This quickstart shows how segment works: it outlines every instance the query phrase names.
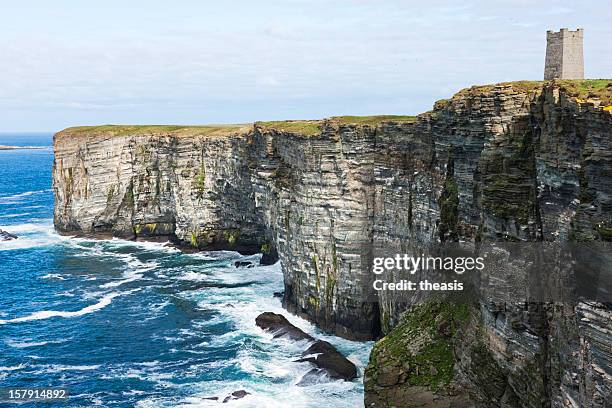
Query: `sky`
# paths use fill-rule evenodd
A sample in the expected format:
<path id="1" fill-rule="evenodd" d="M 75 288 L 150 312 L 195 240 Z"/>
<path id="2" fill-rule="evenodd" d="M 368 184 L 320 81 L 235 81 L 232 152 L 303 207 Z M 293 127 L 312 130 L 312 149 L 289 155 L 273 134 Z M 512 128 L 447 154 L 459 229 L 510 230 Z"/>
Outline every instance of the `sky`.
<path id="1" fill-rule="evenodd" d="M 612 78 L 612 53 L 608 52 L 612 36 L 612 6 L 604 1 L 452 1 L 430 0 L 425 2 L 390 0 L 270 0 L 246 1 L 168 0 L 94 1 L 44 0 L 12 1 L 0 0 L 0 131 L 57 131 L 69 126 L 105 124 L 177 124 L 244 123 L 260 120 L 313 119 L 340 115 L 417 114 L 431 109 L 434 102 L 472 85 L 543 77 L 546 29 L 585 28 L 585 75 L 590 78 Z"/>

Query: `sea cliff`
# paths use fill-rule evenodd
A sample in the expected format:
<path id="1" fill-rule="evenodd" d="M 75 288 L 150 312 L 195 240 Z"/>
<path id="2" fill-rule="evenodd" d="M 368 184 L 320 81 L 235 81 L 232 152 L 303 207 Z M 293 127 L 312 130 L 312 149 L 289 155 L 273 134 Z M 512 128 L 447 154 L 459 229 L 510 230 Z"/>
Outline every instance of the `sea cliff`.
<path id="1" fill-rule="evenodd" d="M 284 275 L 286 309 L 310 319 L 324 329 L 344 337 L 365 340 L 385 336 L 375 345 L 365 379 L 367 407 L 398 406 L 515 406 L 602 407 L 610 400 L 612 371 L 611 318 L 609 303 L 582 300 L 574 303 L 495 301 L 484 295 L 465 305 L 433 302 L 398 303 L 387 293 L 371 296 L 372 260 L 379 248 L 426 250 L 432 243 L 501 241 L 505 242 L 606 241 L 612 240 L 612 81 L 517 82 L 469 88 L 435 104 L 433 110 L 415 117 L 338 117 L 317 121 L 260 122 L 250 125 L 216 126 L 107 126 L 68 128 L 54 136 L 55 227 L 61 232 L 143 239 L 169 238 L 184 246 L 202 249 L 233 249 L 244 252 L 263 252 L 269 260 L 280 259 Z"/>

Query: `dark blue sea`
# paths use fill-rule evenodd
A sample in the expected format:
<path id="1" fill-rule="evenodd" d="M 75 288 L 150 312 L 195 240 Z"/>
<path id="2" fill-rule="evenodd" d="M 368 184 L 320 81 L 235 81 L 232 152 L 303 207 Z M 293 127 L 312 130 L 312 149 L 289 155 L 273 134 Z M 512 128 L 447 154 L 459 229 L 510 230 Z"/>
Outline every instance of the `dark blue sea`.
<path id="1" fill-rule="evenodd" d="M 255 316 L 264 311 L 282 312 L 297 326 L 334 344 L 363 370 L 372 343 L 351 342 L 323 334 L 307 322 L 286 313 L 272 293 L 282 290 L 282 276 L 279 264 L 248 269 L 234 268 L 233 261 L 240 259 L 255 259 L 259 256 L 244 257 L 234 252 L 182 253 L 167 244 L 134 242 L 121 240 L 96 240 L 59 236 L 53 230 L 53 196 L 51 178 L 53 158 L 51 134 L 0 134 L 0 145 L 49 146 L 43 150 L 0 151 L 0 228 L 18 236 L 17 240 L 0 242 L 0 387 L 67 387 L 70 399 L 43 406 L 92 407 L 206 407 L 210 406 L 273 407 L 363 407 L 361 378 L 353 382 L 335 382 L 305 386 L 296 385 L 311 366 L 293 361 L 306 346 L 286 340 L 274 340 L 255 326 Z M 220 401 L 231 392 L 243 389 L 251 393 L 247 397 L 224 404 Z M 19 406 L 40 406 L 25 402 Z M 219 396 L 219 401 L 204 399 Z"/>

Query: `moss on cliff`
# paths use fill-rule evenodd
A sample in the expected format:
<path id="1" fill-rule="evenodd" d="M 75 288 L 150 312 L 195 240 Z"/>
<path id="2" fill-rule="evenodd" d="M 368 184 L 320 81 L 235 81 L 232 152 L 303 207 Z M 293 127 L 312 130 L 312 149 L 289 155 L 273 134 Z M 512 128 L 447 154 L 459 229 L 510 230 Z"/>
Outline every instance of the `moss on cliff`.
<path id="1" fill-rule="evenodd" d="M 533 193 L 529 191 L 530 185 L 525 186 L 523 178 L 502 173 L 489 176 L 484 187 L 485 196 L 483 200 L 483 207 L 494 215 L 504 219 L 515 219 L 522 223 L 526 223 L 534 216 L 535 208 L 535 204 L 532 198 Z M 515 199 L 504 199 L 506 193 L 515 192 Z M 517 186 L 524 187 L 517 190 Z"/>
<path id="2" fill-rule="evenodd" d="M 454 165 L 452 159 L 450 159 L 447 168 L 447 175 L 439 201 L 440 213 L 440 217 L 439 232 L 441 241 L 453 240 L 457 238 L 457 226 L 459 218 L 458 213 L 459 200 L 457 183 L 454 177 Z"/>
<path id="3" fill-rule="evenodd" d="M 193 189 L 195 190 L 196 196 L 200 201 L 203 198 L 206 191 L 206 172 L 204 164 L 202 163 L 201 167 L 194 179 L 193 184 Z"/>
<path id="4" fill-rule="evenodd" d="M 400 384 L 405 384 L 411 386 L 426 386 L 433 390 L 449 385 L 454 375 L 454 358 L 452 340 L 458 329 L 469 320 L 470 311 L 469 305 L 430 300 L 425 303 L 414 307 L 404 314 L 400 323 L 374 346 L 366 372 L 367 381 L 373 382 L 385 386 L 394 386 Z M 378 377 L 382 373 L 388 373 L 390 367 L 398 367 L 397 380 L 389 383 L 388 378 Z"/>
<path id="5" fill-rule="evenodd" d="M 599 234 L 601 239 L 604 241 L 608 241 L 608 242 L 612 241 L 612 222 L 608 221 L 609 222 L 602 222 L 598 225 L 597 225 L 596 229 Z"/>
<path id="6" fill-rule="evenodd" d="M 240 229 L 230 229 L 232 230 L 227 230 L 223 231 L 223 235 L 227 243 L 231 246 L 235 245 L 237 243 L 241 233 Z"/>

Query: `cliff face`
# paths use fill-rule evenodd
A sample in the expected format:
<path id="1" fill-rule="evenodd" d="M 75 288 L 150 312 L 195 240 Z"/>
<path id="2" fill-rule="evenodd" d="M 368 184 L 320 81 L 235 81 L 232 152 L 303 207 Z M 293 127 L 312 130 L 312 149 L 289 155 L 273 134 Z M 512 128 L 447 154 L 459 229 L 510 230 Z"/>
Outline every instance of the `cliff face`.
<path id="1" fill-rule="evenodd" d="M 432 158 L 424 181 L 410 184 L 425 186 L 424 193 L 411 189 L 412 228 L 404 242 L 427 253 L 428 244 L 435 241 L 492 242 L 558 241 L 597 242 L 610 240 L 612 186 L 610 168 L 612 156 L 612 117 L 609 113 L 610 100 L 588 101 L 575 96 L 575 90 L 552 85 L 542 88 L 525 82 L 506 86 L 482 87 L 462 91 L 450 100 L 439 102 L 433 112 L 420 116 L 409 139 L 423 142 L 408 149 Z M 381 315 L 390 319 L 388 334 L 375 345 L 365 377 L 366 406 L 465 406 L 462 391 L 467 389 L 475 402 L 484 406 L 505 407 L 603 407 L 612 398 L 612 316 L 608 294 L 602 297 L 604 303 L 575 300 L 548 302 L 528 300 L 538 287 L 556 287 L 568 290 L 572 285 L 564 286 L 563 259 L 566 254 L 558 248 L 554 255 L 561 265 L 552 275 L 528 275 L 520 265 L 504 265 L 482 285 L 476 303 L 468 306 L 450 302 L 442 310 L 435 302 L 425 301 L 414 307 L 383 298 Z M 600 283 L 610 289 L 610 260 Z M 399 243 L 387 242 L 396 249 L 402 248 Z M 518 295 L 508 288 L 523 289 Z M 391 176 L 397 184 L 397 172 Z M 402 317 L 406 306 L 411 310 Z M 436 231 L 428 236 L 423 231 Z"/>
<path id="2" fill-rule="evenodd" d="M 492 301 L 484 295 L 466 309 L 449 310 L 431 305 L 408 313 L 423 319 L 401 318 L 411 303 L 399 303 L 388 293 L 371 294 L 371 261 L 384 248 L 391 253 L 425 249 L 432 243 L 455 241 L 517 241 L 610 240 L 612 236 L 611 114 L 606 109 L 612 84 L 560 84 L 520 83 L 472 88 L 436 104 L 433 110 L 416 118 L 340 118 L 311 122 L 258 123 L 252 126 L 214 127 L 104 127 L 66 129 L 55 136 L 54 190 L 56 195 L 55 224 L 60 231 L 150 238 L 163 235 L 194 247 L 278 254 L 285 277 L 285 306 L 330 331 L 348 338 L 369 339 L 388 334 L 375 346 L 365 378 L 367 406 L 408 406 L 404 396 L 417 395 L 426 404 L 458 404 L 466 401 L 453 390 L 469 389 L 474 400 L 490 406 L 602 406 L 610 395 L 612 358 L 609 308 L 602 303 L 538 304 L 505 299 Z M 603 102 L 584 101 L 594 86 Z M 414 330 L 430 335 L 417 337 Z"/>

